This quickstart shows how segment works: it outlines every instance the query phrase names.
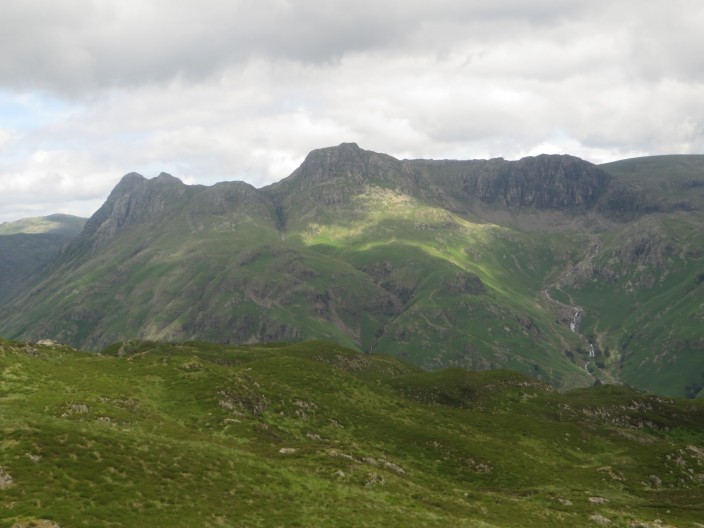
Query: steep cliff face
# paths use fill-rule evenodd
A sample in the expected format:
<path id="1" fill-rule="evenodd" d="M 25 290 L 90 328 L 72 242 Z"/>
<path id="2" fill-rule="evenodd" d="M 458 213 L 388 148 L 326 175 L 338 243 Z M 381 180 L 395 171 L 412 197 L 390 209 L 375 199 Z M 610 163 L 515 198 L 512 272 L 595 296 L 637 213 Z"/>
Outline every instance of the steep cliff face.
<path id="1" fill-rule="evenodd" d="M 174 221 L 181 225 L 185 233 L 193 234 L 207 228 L 232 230 L 245 224 L 254 224 L 273 227 L 276 223 L 276 213 L 273 204 L 254 187 L 244 182 L 221 182 L 211 187 L 186 185 L 179 179 L 165 173 L 149 180 L 135 173 L 125 175 L 109 196 L 105 203 L 88 221 L 83 232 L 62 254 L 62 261 L 74 261 L 95 253 L 108 246 L 126 230 L 144 225 L 152 231 L 148 238 L 163 231 L 160 223 Z"/>
<path id="2" fill-rule="evenodd" d="M 309 154 L 299 168 L 288 177 L 277 183 L 261 189 L 262 193 L 277 204 L 282 226 L 297 228 L 311 222 L 319 222 L 322 209 L 348 204 L 351 198 L 361 193 L 371 185 L 393 186 L 404 189 L 409 189 L 409 182 L 413 180 L 413 173 L 398 160 L 390 156 L 364 150 L 354 143 L 344 143 L 339 146 L 315 150 Z"/>
<path id="3" fill-rule="evenodd" d="M 313 151 L 291 176 L 263 190 L 277 202 L 285 216 L 295 218 L 298 222 L 315 221 L 319 208 L 346 204 L 355 195 L 372 186 L 389 188 L 425 202 L 451 208 L 463 214 L 473 214 L 473 205 L 477 201 L 493 208 L 515 209 L 526 208 L 545 210 L 583 212 L 599 207 L 602 212 L 608 213 L 614 208 L 630 210 L 637 206 L 638 198 L 630 190 L 619 187 L 611 176 L 593 164 L 572 156 L 560 155 L 542 155 L 509 162 L 502 159 L 464 161 L 398 160 L 390 156 L 362 150 L 355 144 L 343 144 L 339 146 Z"/>
<path id="4" fill-rule="evenodd" d="M 86 224 L 83 233 L 84 235 L 89 236 L 95 234 L 98 230 L 111 216 L 116 206 L 117 202 L 127 196 L 144 182 L 148 180 L 141 175 L 133 172 L 125 175 L 111 192 L 106 201 L 89 219 Z"/>
<path id="5" fill-rule="evenodd" d="M 271 186 L 272 190 L 277 189 L 283 191 L 292 189 L 294 186 L 299 189 L 307 189 L 319 184 L 342 178 L 351 185 L 363 183 L 368 179 L 370 171 L 377 164 L 380 155 L 361 149 L 356 143 L 344 143 L 339 146 L 314 150 L 306 158 L 299 168 L 294 171 L 291 175 L 280 182 Z"/>
<path id="6" fill-rule="evenodd" d="M 148 180 L 136 173 L 132 173 L 125 176 L 111 194 L 106 203 L 88 222 L 84 235 L 94 236 L 93 244 L 94 248 L 105 245 L 123 229 L 128 226 L 149 220 L 163 214 L 169 208 L 174 208 L 186 195 L 191 190 L 181 180 L 163 172 L 156 178 Z"/>
<path id="7" fill-rule="evenodd" d="M 261 201 L 259 197 L 260 195 L 256 188 L 244 182 L 234 181 L 236 182 L 221 182 L 216 184 L 211 187 L 201 187 L 199 192 L 190 205 L 191 209 L 214 215 L 221 215 L 230 213 L 234 210 L 244 207 L 248 207 Z"/>
<path id="8" fill-rule="evenodd" d="M 608 190 L 613 178 L 597 167 L 578 158 L 562 155 L 541 155 L 536 157 L 527 157 L 515 162 L 504 162 L 484 164 L 482 173 L 469 178 L 468 188 L 484 202 L 511 207 L 534 207 L 540 209 L 573 209 L 584 210 L 594 207 L 600 199 Z"/>
<path id="9" fill-rule="evenodd" d="M 226 230 L 242 229 L 254 226 L 272 228 L 277 225 L 278 220 L 275 206 L 268 197 L 249 184 L 241 181 L 221 182 L 209 187 L 199 187 L 187 205 L 187 211 L 190 231 L 198 231 L 211 227 L 215 229 Z"/>

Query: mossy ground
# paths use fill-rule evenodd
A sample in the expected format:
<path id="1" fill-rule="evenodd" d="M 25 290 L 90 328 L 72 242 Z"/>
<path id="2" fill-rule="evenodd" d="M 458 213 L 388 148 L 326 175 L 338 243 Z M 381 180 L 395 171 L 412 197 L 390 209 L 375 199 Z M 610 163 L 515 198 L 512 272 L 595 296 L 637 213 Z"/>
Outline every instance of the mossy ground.
<path id="1" fill-rule="evenodd" d="M 428 373 L 391 358 L 366 355 L 323 342 L 241 347 L 197 343 L 169 344 L 130 342 L 110 347 L 98 356 L 68 349 L 2 341 L 0 351 L 0 473 L 0 524 L 9 526 L 47 518 L 63 527 L 229 526 L 595 526 L 595 515 L 609 519 L 613 526 L 632 526 L 635 522 L 696 527 L 704 512 L 704 402 L 653 397 L 621 387 L 600 387 L 561 394 L 530 377 L 508 371 L 472 372 L 456 369 Z"/>

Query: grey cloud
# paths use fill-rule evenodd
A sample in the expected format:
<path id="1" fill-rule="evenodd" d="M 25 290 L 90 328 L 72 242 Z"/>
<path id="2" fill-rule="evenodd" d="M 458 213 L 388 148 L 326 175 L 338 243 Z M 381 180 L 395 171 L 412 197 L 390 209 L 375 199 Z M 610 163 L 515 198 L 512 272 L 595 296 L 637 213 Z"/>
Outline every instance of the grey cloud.
<path id="1" fill-rule="evenodd" d="M 704 82 L 704 30 L 704 4 L 701 3 L 674 16 L 670 14 L 656 18 L 656 14 L 642 21 L 634 32 L 632 55 L 634 63 L 638 65 L 640 73 L 652 80 L 672 78 L 687 80 L 691 82 Z"/>
<path id="2" fill-rule="evenodd" d="M 437 51 L 442 53 L 452 49 L 459 40 L 470 38 L 489 42 L 509 39 L 535 25 L 543 26 L 577 15 L 587 4 L 557 0 L 445 1 L 433 2 L 414 0 L 359 0 L 355 2 L 336 0 L 271 0 L 262 2 L 226 1 L 157 0 L 140 2 L 95 2 L 87 0 L 6 0 L 0 4 L 0 84 L 13 88 L 35 88 L 69 94 L 79 94 L 109 86 L 129 86 L 181 77 L 193 80 L 220 73 L 224 68 L 254 58 L 265 57 L 315 63 L 335 62 L 348 53 L 401 49 L 407 52 Z"/>

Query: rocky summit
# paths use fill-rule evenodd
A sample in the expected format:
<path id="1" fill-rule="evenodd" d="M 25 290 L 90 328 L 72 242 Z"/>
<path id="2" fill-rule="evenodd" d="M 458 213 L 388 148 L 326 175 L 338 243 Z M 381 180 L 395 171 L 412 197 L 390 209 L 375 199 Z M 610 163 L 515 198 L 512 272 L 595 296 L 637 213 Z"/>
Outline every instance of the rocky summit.
<path id="1" fill-rule="evenodd" d="M 400 160 L 348 143 L 311 152 L 297 170 L 279 182 L 258 190 L 245 182 L 223 182 L 210 187 L 186 185 L 167 173 L 151 179 L 128 173 L 69 244 L 54 247 L 40 266 L 27 270 L 1 298 L 0 336 L 31 341 L 49 339 L 94 351 L 133 338 L 166 341 L 204 340 L 223 343 L 260 343 L 322 339 L 362 351 L 396 356 L 428 370 L 455 367 L 516 370 L 563 389 L 602 383 L 623 382 L 661 394 L 697 397 L 704 386 L 704 314 L 701 302 L 704 271 L 704 156 L 681 156 L 642 158 L 598 166 L 572 156 L 544 155 L 516 160 Z"/>

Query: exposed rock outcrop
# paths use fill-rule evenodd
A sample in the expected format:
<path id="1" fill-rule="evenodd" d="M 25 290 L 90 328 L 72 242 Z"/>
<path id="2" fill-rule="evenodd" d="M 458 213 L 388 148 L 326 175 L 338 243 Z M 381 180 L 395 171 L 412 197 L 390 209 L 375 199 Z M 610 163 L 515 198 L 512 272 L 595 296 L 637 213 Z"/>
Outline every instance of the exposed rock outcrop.
<path id="1" fill-rule="evenodd" d="M 485 202 L 513 207 L 534 207 L 540 209 L 587 209 L 595 206 L 608 189 L 613 178 L 592 164 L 571 156 L 557 155 L 542 155 L 535 157 L 527 157 L 515 162 L 509 162 L 501 160 L 483 163 L 479 174 L 468 179 L 466 188 Z"/>

